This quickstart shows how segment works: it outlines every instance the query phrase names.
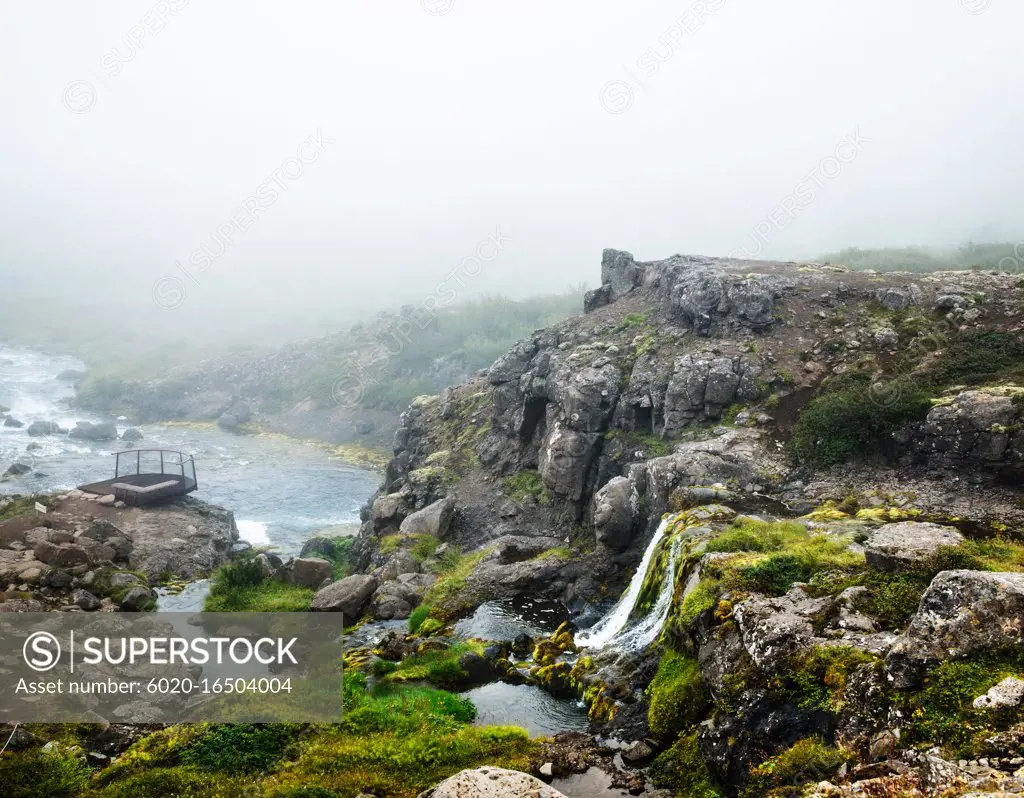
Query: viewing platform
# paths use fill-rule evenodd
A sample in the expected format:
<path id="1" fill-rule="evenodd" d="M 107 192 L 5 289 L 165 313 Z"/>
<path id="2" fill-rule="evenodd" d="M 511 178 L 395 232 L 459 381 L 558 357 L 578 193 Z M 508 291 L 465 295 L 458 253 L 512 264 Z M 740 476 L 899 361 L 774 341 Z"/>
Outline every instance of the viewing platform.
<path id="1" fill-rule="evenodd" d="M 157 449 L 124 450 L 116 454 L 115 476 L 107 480 L 77 486 L 80 491 L 101 495 L 113 495 L 115 499 L 131 506 L 140 506 L 154 503 L 193 492 L 198 487 L 193 457 L 178 451 Z"/>

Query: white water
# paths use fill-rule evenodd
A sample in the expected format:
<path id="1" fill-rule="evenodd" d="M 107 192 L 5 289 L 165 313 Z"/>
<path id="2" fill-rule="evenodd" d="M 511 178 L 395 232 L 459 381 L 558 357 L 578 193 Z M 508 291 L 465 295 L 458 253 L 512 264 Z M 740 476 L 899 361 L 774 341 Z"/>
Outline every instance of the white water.
<path id="1" fill-rule="evenodd" d="M 627 625 L 639 597 L 644 579 L 657 547 L 666 534 L 669 521 L 663 519 L 645 552 L 641 562 L 626 591 L 613 608 L 611 613 L 590 629 L 580 634 L 576 641 L 579 646 L 596 648 L 607 646 Z"/>
<path id="2" fill-rule="evenodd" d="M 637 651 L 642 651 L 652 644 L 658 637 L 671 609 L 675 588 L 675 571 L 682 541 L 678 538 L 672 541 L 669 559 L 657 601 L 652 609 L 640 623 L 616 636 L 608 643 L 608 647 Z"/>

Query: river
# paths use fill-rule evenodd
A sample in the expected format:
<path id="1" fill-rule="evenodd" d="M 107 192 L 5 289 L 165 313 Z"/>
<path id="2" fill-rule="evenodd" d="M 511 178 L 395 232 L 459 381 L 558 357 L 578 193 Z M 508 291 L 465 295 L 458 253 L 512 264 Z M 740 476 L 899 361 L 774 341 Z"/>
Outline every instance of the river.
<path id="1" fill-rule="evenodd" d="M 10 415 L 26 425 L 19 429 L 0 426 L 0 474 L 16 461 L 32 467 L 33 472 L 0 483 L 0 494 L 58 491 L 113 476 L 115 451 L 138 448 L 168 448 L 194 456 L 199 488 L 194 497 L 234 510 L 241 537 L 255 545 L 270 545 L 283 554 L 296 554 L 311 533 L 334 525 L 359 523 L 359 509 L 381 482 L 380 474 L 343 463 L 320 445 L 268 435 L 245 435 L 222 430 L 215 425 L 151 424 L 138 427 L 144 435 L 143 442 L 91 442 L 59 436 L 29 437 L 25 431 L 32 421 L 55 421 L 69 430 L 79 421 L 108 421 L 73 408 L 73 384 L 56 378 L 64 370 L 84 370 L 85 366 L 74 358 L 0 345 L 0 404 L 10 408 Z M 124 419 L 117 421 L 119 433 L 129 426 Z M 38 451 L 25 451 L 31 442 L 40 445 Z"/>

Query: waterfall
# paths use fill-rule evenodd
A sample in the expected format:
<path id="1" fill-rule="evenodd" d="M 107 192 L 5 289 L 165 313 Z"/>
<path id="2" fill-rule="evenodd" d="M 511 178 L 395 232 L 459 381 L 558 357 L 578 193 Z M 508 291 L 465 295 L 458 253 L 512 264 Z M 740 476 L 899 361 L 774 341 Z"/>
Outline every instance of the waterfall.
<path id="1" fill-rule="evenodd" d="M 654 642 L 658 637 L 671 609 L 675 591 L 675 571 L 682 543 L 678 537 L 671 542 L 671 549 L 666 571 L 656 603 L 647 616 L 635 626 L 618 634 L 608 643 L 608 647 L 638 651 L 642 651 Z"/>
<path id="2" fill-rule="evenodd" d="M 641 562 L 627 589 L 608 615 L 593 627 L 577 636 L 576 642 L 580 646 L 596 648 L 608 645 L 626 626 L 638 600 L 647 571 L 656 549 L 666 534 L 670 523 L 669 519 L 663 519 L 645 552 Z M 665 584 L 673 583 L 674 579 L 666 578 Z M 674 571 L 674 556 L 669 569 Z M 658 607 L 663 596 L 659 595 Z M 673 556 L 677 549 L 673 546 Z M 666 592 L 663 585 L 662 593 Z M 669 602 L 672 600 L 670 591 Z"/>

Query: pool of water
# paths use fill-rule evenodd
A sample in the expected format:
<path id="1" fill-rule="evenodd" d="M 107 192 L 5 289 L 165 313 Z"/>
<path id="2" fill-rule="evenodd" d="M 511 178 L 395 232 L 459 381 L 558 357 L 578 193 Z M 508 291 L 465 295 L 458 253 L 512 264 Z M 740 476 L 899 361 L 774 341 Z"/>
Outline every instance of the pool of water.
<path id="1" fill-rule="evenodd" d="M 456 635 L 465 638 L 473 637 L 486 640 L 512 640 L 518 635 L 524 633 L 534 637 L 549 635 L 555 631 L 561 623 L 569 618 L 569 613 L 563 605 L 554 601 L 521 598 L 505 602 L 486 602 L 480 605 L 473 614 L 457 622 L 454 629 Z"/>
<path id="2" fill-rule="evenodd" d="M 586 731 L 588 727 L 587 711 L 581 702 L 557 698 L 533 685 L 513 685 L 497 682 L 468 691 L 462 694 L 471 700 L 478 709 L 477 725 L 511 725 L 525 727 L 532 736 L 546 736 L 566 731 Z"/>

